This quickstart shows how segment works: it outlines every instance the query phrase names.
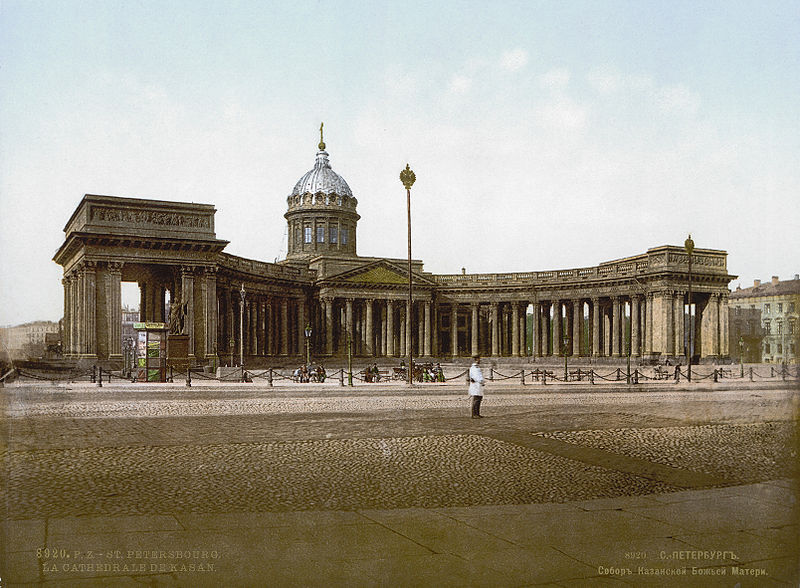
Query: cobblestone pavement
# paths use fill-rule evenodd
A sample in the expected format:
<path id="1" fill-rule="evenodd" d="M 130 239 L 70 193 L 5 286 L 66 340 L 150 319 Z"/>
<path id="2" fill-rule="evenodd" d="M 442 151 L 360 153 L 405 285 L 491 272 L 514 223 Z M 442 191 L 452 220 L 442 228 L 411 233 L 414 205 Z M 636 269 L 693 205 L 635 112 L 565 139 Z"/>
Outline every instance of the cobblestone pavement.
<path id="1" fill-rule="evenodd" d="M 15 539 L 8 552 L 12 582 L 42 586 L 120 585 L 217 586 L 223 579 L 240 578 L 240 585 L 262 585 L 265 564 L 276 586 L 386 586 L 389 577 L 409 586 L 627 585 L 624 576 L 598 569 L 624 569 L 628 552 L 649 551 L 651 557 L 665 549 L 737 549 L 748 556 L 754 568 L 768 570 L 767 586 L 796 578 L 796 562 L 788 557 L 796 544 L 797 391 L 793 389 L 754 389 L 630 392 L 622 388 L 593 393 L 489 387 L 480 420 L 471 419 L 463 387 L 420 389 L 404 396 L 398 387 L 277 389 L 242 387 L 197 388 L 132 386 L 85 388 L 9 387 L 1 391 L 5 516 Z M 87 549 L 154 549 L 172 545 L 222 550 L 219 576 L 161 572 L 160 560 L 145 558 L 148 568 L 132 575 L 101 570 L 50 570 L 35 550 L 51 542 L 74 547 L 87 562 Z"/>
<path id="2" fill-rule="evenodd" d="M 424 507 L 551 502 L 676 491 L 674 480 L 639 474 L 637 467 L 619 468 L 593 455 L 558 452 L 528 444 L 522 436 L 543 436 L 552 440 L 718 477 L 697 481 L 696 486 L 733 484 L 791 476 L 795 461 L 792 392 L 779 390 L 642 394 L 615 391 L 602 394 L 536 394 L 502 393 L 487 397 L 483 421 L 465 419 L 467 401 L 462 392 L 398 396 L 395 389 L 373 396 L 313 391 L 302 397 L 265 397 L 271 391 L 161 390 L 161 398 L 152 390 L 131 387 L 126 389 L 86 389 L 57 394 L 45 389 L 20 389 L 6 395 L 8 498 L 14 518 L 102 513 L 113 514 Z M 726 423 L 696 424 L 708 420 L 735 421 Z"/>

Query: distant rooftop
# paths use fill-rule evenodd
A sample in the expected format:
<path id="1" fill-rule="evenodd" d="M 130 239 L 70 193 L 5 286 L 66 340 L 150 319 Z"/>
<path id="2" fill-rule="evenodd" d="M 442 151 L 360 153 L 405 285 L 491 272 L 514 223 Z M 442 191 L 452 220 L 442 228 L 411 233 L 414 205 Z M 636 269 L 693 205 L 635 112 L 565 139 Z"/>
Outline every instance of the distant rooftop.
<path id="1" fill-rule="evenodd" d="M 785 295 L 800 294 L 800 275 L 796 274 L 792 280 L 780 281 L 778 276 L 772 276 L 771 281 L 764 283 L 759 280 L 755 280 L 753 287 L 743 288 L 737 287 L 735 291 L 731 294 L 731 298 L 742 298 L 772 296 L 780 296 Z"/>

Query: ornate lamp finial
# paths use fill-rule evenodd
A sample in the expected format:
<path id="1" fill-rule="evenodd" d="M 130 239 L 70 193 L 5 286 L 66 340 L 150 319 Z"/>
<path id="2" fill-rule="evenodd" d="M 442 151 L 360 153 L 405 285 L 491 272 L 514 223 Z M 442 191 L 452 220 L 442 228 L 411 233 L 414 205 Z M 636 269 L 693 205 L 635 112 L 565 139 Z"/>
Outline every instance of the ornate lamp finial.
<path id="1" fill-rule="evenodd" d="M 407 162 L 406 168 L 400 172 L 400 179 L 406 189 L 410 190 L 415 181 L 416 177 L 414 173 L 410 168 Z"/>
<path id="2" fill-rule="evenodd" d="M 320 150 L 325 150 L 326 145 L 325 144 L 323 138 L 323 129 L 324 123 L 321 123 L 320 128 L 320 142 L 318 146 Z"/>
<path id="3" fill-rule="evenodd" d="M 693 251 L 694 247 L 694 242 L 691 237 L 690 233 L 687 239 L 684 244 L 685 248 L 685 249 L 689 255 L 691 255 Z"/>

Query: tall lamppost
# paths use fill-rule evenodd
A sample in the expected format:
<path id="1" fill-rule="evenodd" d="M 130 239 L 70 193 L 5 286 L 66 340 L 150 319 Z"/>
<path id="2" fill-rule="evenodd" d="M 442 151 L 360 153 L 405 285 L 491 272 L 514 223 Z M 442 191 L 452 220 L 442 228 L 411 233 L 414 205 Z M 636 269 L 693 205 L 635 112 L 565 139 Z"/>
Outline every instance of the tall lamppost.
<path id="1" fill-rule="evenodd" d="M 239 345 L 240 357 L 240 366 L 244 369 L 244 347 L 243 343 L 244 339 L 244 310 L 246 294 L 245 288 L 242 282 L 240 292 L 241 301 L 240 308 L 240 329 L 239 333 L 240 337 Z"/>
<path id="2" fill-rule="evenodd" d="M 413 386 L 413 375 L 412 324 L 413 304 L 412 289 L 411 224 L 410 199 L 410 190 L 415 181 L 416 176 L 407 163 L 406 168 L 400 172 L 400 179 L 407 192 L 407 216 L 408 238 L 408 307 L 406 315 L 406 337 L 408 365 L 407 370 L 408 384 Z"/>
<path id="3" fill-rule="evenodd" d="M 693 353 L 694 325 L 693 326 L 692 303 L 692 255 L 694 248 L 694 243 L 690 233 L 684 244 L 685 249 L 688 255 L 688 305 L 689 329 L 686 354 L 687 356 L 687 380 L 691 383 L 691 364 Z"/>
<path id="4" fill-rule="evenodd" d="M 743 362 L 743 357 L 744 343 L 742 335 L 741 337 L 740 335 L 738 343 L 740 351 L 740 377 L 742 378 L 744 377 Z"/>
<path id="5" fill-rule="evenodd" d="M 312 334 L 312 330 L 311 326 L 307 324 L 304 331 L 306 342 L 306 365 L 310 367 L 310 339 Z"/>

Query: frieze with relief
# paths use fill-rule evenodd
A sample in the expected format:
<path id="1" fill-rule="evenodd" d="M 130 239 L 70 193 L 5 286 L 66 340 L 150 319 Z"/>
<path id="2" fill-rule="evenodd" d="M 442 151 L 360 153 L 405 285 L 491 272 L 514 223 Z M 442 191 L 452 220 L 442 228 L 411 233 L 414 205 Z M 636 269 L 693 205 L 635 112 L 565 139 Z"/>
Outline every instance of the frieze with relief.
<path id="1" fill-rule="evenodd" d="M 210 229 L 210 217 L 199 215 L 189 215 L 176 213 L 147 210 L 133 210 L 118 208 L 96 207 L 92 209 L 91 217 L 93 221 L 114 222 L 133 224 L 147 224 L 163 226 Z"/>

